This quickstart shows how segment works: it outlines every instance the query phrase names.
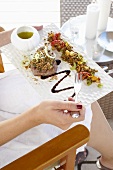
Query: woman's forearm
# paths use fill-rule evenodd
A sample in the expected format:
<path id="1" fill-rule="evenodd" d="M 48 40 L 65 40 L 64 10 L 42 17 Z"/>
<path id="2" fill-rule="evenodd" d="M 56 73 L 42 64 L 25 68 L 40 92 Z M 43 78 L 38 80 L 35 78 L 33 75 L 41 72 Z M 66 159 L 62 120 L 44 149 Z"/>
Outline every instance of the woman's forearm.
<path id="1" fill-rule="evenodd" d="M 39 121 L 37 121 L 37 124 L 35 124 L 34 118 L 35 119 L 33 116 L 34 116 L 33 112 L 34 114 L 34 108 L 33 108 L 31 109 L 30 110 L 11 119 L 4 121 L 0 123 L 0 146 L 14 138 L 24 132 L 28 130 L 36 125 L 37 125 L 40 124 L 40 118 Z M 37 114 L 37 118 L 38 120 L 38 115 Z"/>
<path id="2" fill-rule="evenodd" d="M 19 135 L 28 130 L 36 126 L 44 123 L 47 124 L 51 124 L 60 128 L 64 130 L 68 129 L 71 125 L 72 123 L 76 122 L 83 121 L 85 117 L 85 109 L 82 105 L 77 103 L 77 104 L 71 100 L 69 101 L 62 101 L 46 100 L 48 101 L 44 101 L 32 108 L 16 117 L 2 122 L 0 122 L 0 145 L 2 145 Z M 75 119 L 72 117 L 72 113 L 76 113 L 74 112 L 79 112 L 80 116 L 79 117 Z M 63 112 L 67 109 L 67 113 Z"/>
<path id="3" fill-rule="evenodd" d="M 11 34 L 14 29 L 12 29 L 12 30 L 0 32 L 0 47 L 10 43 L 11 42 L 10 39 Z"/>

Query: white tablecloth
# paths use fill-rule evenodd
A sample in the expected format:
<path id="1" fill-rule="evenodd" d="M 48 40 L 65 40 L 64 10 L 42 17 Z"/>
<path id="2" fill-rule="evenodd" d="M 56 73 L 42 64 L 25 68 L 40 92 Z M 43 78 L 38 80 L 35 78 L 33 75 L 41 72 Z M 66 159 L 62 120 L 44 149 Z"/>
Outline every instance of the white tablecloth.
<path id="1" fill-rule="evenodd" d="M 40 97 L 36 91 L 31 86 L 24 77 L 20 74 L 18 70 L 15 70 L 0 74 L 0 121 L 11 118 L 20 114 L 29 108 L 39 103 L 40 101 Z M 32 150 L 41 145 L 47 141 L 64 132 L 60 129 L 52 125 L 43 124 L 29 130 L 21 135 L 20 135 L 11 141 L 4 145 L 0 147 L 0 168 L 8 164 L 14 160 L 18 158 Z M 79 123 L 73 124 L 71 127 L 75 126 L 77 124 L 83 124 L 88 127 L 89 130 L 92 117 L 92 113 L 91 108 L 90 106 L 86 108 L 86 117 L 84 121 Z M 83 150 L 83 147 L 81 147 L 80 150 Z"/>

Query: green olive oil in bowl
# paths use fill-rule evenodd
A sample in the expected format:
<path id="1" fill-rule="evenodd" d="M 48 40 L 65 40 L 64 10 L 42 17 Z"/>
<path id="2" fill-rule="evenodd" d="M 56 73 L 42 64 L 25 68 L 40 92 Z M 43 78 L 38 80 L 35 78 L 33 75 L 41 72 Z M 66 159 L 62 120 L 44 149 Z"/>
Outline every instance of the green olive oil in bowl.
<path id="1" fill-rule="evenodd" d="M 28 39 L 32 37 L 33 36 L 33 32 L 22 32 L 18 33 L 18 36 L 22 39 Z"/>
<path id="2" fill-rule="evenodd" d="M 30 26 L 24 26 L 26 25 L 19 27 L 18 27 L 15 29 L 13 31 L 11 35 L 11 41 L 12 45 L 18 49 L 19 50 L 25 52 L 31 51 L 35 49 L 39 44 L 40 40 L 40 36 L 38 32 L 34 27 Z"/>

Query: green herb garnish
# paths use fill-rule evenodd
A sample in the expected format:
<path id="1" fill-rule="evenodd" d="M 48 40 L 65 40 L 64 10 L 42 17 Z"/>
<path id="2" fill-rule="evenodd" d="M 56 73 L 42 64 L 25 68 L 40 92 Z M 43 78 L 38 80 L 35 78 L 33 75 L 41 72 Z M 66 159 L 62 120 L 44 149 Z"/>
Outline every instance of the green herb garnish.
<path id="1" fill-rule="evenodd" d="M 76 70 L 76 63 L 74 63 L 74 65 L 69 69 L 72 70 Z"/>
<path id="2" fill-rule="evenodd" d="M 99 88 L 102 88 L 103 86 L 104 85 L 100 83 L 96 86 Z"/>

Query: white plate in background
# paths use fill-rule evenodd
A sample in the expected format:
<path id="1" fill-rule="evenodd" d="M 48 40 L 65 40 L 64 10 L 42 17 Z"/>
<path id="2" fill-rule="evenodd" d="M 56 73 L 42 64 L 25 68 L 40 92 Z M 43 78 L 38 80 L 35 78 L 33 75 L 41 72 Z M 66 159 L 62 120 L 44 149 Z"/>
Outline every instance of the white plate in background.
<path id="1" fill-rule="evenodd" d="M 100 45 L 104 48 L 106 48 L 104 49 L 110 52 L 113 52 L 113 31 L 106 31 L 104 32 L 103 32 L 99 35 L 98 40 L 97 40 Z"/>

